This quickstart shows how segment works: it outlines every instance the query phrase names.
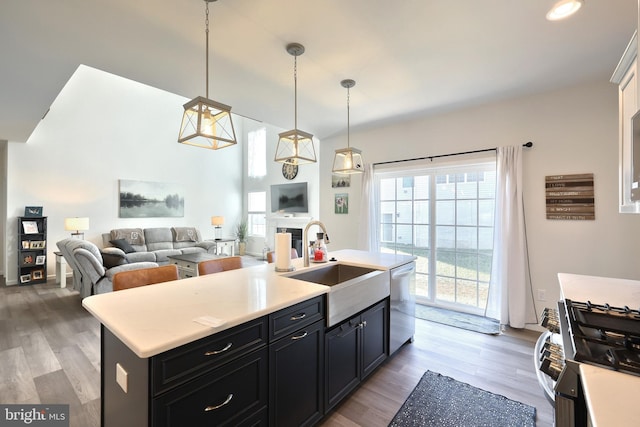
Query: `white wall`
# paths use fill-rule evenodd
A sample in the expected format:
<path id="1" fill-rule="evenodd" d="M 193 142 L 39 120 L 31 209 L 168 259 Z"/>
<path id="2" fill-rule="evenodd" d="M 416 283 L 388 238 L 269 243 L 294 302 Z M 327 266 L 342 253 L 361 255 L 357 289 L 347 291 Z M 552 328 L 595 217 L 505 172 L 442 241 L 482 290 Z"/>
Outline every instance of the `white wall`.
<path id="1" fill-rule="evenodd" d="M 367 163 L 418 157 L 533 142 L 534 147 L 523 152 L 525 209 L 534 297 L 539 289 L 546 289 L 547 301 L 536 301 L 538 314 L 545 306 L 552 306 L 559 297 L 556 273 L 561 272 L 640 279 L 640 215 L 618 214 L 618 111 L 617 86 L 604 80 L 560 90 L 384 127 L 351 133 L 351 145 L 361 149 Z M 325 222 L 332 240 L 329 250 L 353 247 L 357 242 L 360 207 L 361 176 L 354 177 L 348 191 L 351 201 L 349 215 L 335 215 L 331 201 L 336 190 L 331 188 L 331 163 L 334 150 L 346 145 L 345 136 L 323 140 L 322 149 L 320 218 Z M 547 220 L 545 216 L 545 175 L 594 173 L 596 214 L 596 221 L 571 221 Z M 352 116 L 357 115 L 357 109 L 352 107 Z"/>
<path id="2" fill-rule="evenodd" d="M 90 218 L 90 228 L 84 238 L 101 245 L 101 233 L 121 227 L 197 226 L 205 238 L 213 238 L 210 216 L 223 215 L 227 224 L 235 224 L 242 214 L 242 144 L 215 151 L 179 144 L 177 140 L 185 98 L 82 65 L 69 81 L 26 143 L 8 143 L 7 237 L 6 242 L 8 283 L 16 283 L 16 217 L 23 215 L 25 206 L 43 206 L 48 220 L 48 274 L 53 276 L 55 269 L 53 251 L 57 250 L 55 242 L 70 236 L 63 228 L 64 217 L 78 216 Z M 179 183 L 185 190 L 185 213 L 183 218 L 122 219 L 118 217 L 118 179 Z M 238 140 L 244 139 L 243 124 L 249 120 L 233 117 Z M 230 235 L 233 229 L 225 227 L 225 235 Z"/>

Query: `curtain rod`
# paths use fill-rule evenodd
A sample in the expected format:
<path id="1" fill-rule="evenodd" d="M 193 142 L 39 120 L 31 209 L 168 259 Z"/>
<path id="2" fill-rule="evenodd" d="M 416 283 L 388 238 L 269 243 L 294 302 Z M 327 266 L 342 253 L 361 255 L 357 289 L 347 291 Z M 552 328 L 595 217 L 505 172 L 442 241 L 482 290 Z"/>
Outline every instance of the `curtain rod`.
<path id="1" fill-rule="evenodd" d="M 483 152 L 496 151 L 498 147 L 492 148 L 484 149 L 462 152 L 445 154 L 429 156 L 401 160 L 397 160 L 381 162 L 373 163 L 374 166 L 379 165 L 398 163 L 405 162 L 430 159 L 431 160 L 437 158 L 453 156 L 471 154 L 479 153 Z M 529 142 L 523 144 L 523 147 L 529 148 L 533 146 L 533 142 L 529 141 Z"/>

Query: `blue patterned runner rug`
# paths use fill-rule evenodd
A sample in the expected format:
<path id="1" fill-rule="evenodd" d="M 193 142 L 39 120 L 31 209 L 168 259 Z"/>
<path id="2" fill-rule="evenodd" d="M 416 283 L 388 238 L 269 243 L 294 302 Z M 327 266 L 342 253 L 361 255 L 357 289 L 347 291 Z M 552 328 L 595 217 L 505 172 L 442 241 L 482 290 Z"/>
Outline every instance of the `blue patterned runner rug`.
<path id="1" fill-rule="evenodd" d="M 534 407 L 486 391 L 437 373 L 427 371 L 388 426 L 399 427 L 428 426 L 443 427 L 535 427 L 536 410 Z"/>

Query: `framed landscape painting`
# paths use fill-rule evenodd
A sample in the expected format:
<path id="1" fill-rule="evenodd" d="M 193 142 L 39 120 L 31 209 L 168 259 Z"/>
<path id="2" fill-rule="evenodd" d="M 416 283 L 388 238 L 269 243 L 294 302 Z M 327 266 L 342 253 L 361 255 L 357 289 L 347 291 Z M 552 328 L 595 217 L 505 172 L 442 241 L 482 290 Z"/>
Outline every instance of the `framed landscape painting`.
<path id="1" fill-rule="evenodd" d="M 174 217 L 184 217 L 184 192 L 182 186 L 177 184 L 128 180 L 119 180 L 119 218 L 126 218 Z"/>

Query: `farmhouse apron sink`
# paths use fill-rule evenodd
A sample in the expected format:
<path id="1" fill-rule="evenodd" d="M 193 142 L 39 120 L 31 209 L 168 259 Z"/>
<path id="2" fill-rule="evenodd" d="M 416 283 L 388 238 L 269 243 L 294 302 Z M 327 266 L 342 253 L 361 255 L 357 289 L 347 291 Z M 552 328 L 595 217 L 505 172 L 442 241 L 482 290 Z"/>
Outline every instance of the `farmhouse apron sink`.
<path id="1" fill-rule="evenodd" d="M 297 273 L 286 274 L 285 276 L 294 279 L 330 286 L 331 290 L 327 295 L 327 326 L 330 327 L 389 296 L 390 292 L 389 272 L 370 268 L 355 266 L 339 263 L 333 263 L 327 266 L 315 268 Z"/>

